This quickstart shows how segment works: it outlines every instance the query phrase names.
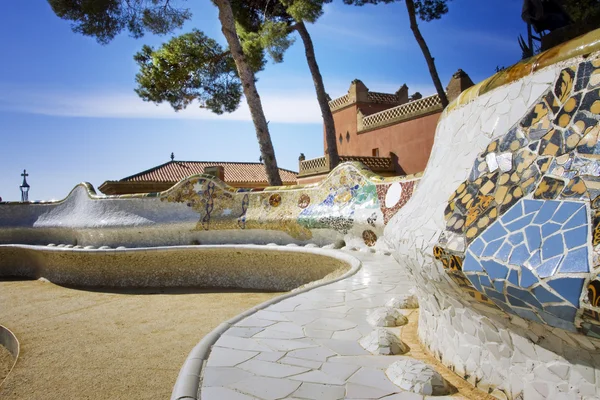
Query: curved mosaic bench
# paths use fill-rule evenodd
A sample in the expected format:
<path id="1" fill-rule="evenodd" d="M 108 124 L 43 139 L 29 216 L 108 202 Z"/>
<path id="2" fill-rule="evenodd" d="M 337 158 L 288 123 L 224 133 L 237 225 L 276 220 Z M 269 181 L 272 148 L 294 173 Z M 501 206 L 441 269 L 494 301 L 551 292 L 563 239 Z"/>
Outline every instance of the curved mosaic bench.
<path id="1" fill-rule="evenodd" d="M 384 239 L 396 248 L 395 258 L 412 271 L 420 288 L 420 337 L 437 357 L 471 382 L 500 398 L 583 398 L 600 396 L 600 356 L 600 246 L 600 142 L 600 30 L 594 32 L 512 67 L 464 92 L 441 116 L 431 157 L 417 192 L 386 228 Z"/>
<path id="2" fill-rule="evenodd" d="M 373 173 L 361 163 L 346 163 L 337 167 L 320 183 L 306 186 L 272 187 L 260 192 L 237 190 L 209 176 L 199 175 L 189 177 L 165 192 L 137 195 L 97 196 L 90 184 L 79 184 L 63 201 L 40 203 L 0 203 L 0 243 L 40 244 L 59 243 L 83 246 L 123 246 L 130 247 L 201 244 L 242 243 L 266 244 L 271 242 L 327 245 L 342 241 L 353 246 L 374 246 L 382 235 L 385 224 L 408 201 L 418 182 L 418 177 L 384 178 Z"/>

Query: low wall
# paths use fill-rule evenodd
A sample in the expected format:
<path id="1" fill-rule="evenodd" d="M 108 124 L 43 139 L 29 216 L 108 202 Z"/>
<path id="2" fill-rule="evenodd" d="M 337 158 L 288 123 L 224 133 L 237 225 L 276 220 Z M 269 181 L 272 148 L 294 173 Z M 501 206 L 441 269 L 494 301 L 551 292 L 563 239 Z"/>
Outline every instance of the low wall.
<path id="1" fill-rule="evenodd" d="M 395 248 L 395 258 L 412 272 L 419 288 L 420 315 L 419 336 L 433 354 L 470 382 L 500 398 L 519 399 L 600 398 L 600 246 L 600 142 L 600 31 L 596 31 L 512 67 L 467 90 L 444 111 L 438 125 L 431 157 L 415 195 L 385 228 L 385 240 Z"/>
<path id="2" fill-rule="evenodd" d="M 19 356 L 20 350 L 20 344 L 18 340 L 14 334 L 7 328 L 1 325 L 0 326 L 0 345 L 4 347 L 8 350 L 12 357 L 13 363 L 10 369 L 4 379 L 0 380 L 0 387 L 2 385 L 14 367 L 16 363 Z"/>
<path id="3" fill-rule="evenodd" d="M 0 203 L 0 243 L 41 245 L 60 244 L 79 246 L 141 247 L 170 245 L 251 243 L 258 244 L 277 243 L 316 244 L 320 246 L 344 242 L 349 245 L 363 247 L 376 245 L 388 221 L 410 198 L 418 182 L 418 178 L 383 178 L 373 173 L 363 165 L 355 162 L 339 165 L 321 182 L 311 185 L 269 188 L 260 192 L 249 192 L 232 188 L 210 176 L 200 175 L 189 177 L 165 192 L 136 195 L 110 196 L 97 196 L 90 184 L 79 184 L 63 201 L 43 203 Z"/>
<path id="4" fill-rule="evenodd" d="M 92 287 L 207 287 L 255 289 L 278 291 L 288 291 L 321 279 L 343 274 L 350 266 L 339 258 L 332 257 L 332 252 L 324 249 L 289 248 L 245 245 L 229 246 L 187 246 L 108 250 L 87 250 L 54 248 L 20 245 L 0 245 L 0 277 L 44 278 L 56 284 Z"/>

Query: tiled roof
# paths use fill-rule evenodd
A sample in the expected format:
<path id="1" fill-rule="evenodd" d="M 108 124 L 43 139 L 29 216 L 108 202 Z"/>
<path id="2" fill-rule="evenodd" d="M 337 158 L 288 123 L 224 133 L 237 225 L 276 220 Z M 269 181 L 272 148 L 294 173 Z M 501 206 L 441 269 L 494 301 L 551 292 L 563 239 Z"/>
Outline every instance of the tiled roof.
<path id="1" fill-rule="evenodd" d="M 177 182 L 191 175 L 204 173 L 205 168 L 211 166 L 223 166 L 225 182 L 267 183 L 267 177 L 264 165 L 262 163 L 242 162 L 213 162 L 191 161 L 172 161 L 124 178 L 119 181 L 124 182 Z M 279 168 L 281 180 L 285 184 L 296 184 L 296 179 L 297 173 L 286 169 Z"/>

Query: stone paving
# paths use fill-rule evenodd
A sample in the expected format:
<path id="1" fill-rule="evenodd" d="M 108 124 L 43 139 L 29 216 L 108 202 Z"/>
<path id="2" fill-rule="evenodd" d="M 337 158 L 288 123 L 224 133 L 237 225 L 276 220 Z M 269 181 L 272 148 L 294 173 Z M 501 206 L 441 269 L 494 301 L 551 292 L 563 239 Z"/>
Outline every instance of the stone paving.
<path id="1" fill-rule="evenodd" d="M 412 285 L 410 276 L 389 256 L 364 252 L 350 252 L 362 261 L 362 267 L 355 275 L 340 281 L 294 296 L 272 305 L 240 321 L 226 331 L 215 343 L 204 367 L 200 395 L 201 400 L 218 399 L 261 399 L 265 400 L 289 398 L 326 400 L 347 398 L 358 399 L 422 399 L 430 397 L 404 391 L 389 380 L 385 373 L 386 368 L 395 361 L 406 360 L 405 356 L 384 356 L 372 355 L 359 344 L 359 340 L 375 330 L 367 321 L 368 315 L 394 298 L 409 294 Z"/>

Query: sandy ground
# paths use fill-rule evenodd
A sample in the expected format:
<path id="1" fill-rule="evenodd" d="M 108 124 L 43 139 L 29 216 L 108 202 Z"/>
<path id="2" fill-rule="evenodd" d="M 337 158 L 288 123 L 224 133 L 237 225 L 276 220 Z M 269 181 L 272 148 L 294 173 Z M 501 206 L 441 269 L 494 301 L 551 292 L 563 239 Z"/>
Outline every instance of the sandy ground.
<path id="1" fill-rule="evenodd" d="M 401 337 L 402 341 L 408 345 L 410 350 L 406 355 L 424 362 L 433 367 L 436 371 L 456 388 L 458 392 L 454 396 L 459 398 L 463 398 L 475 400 L 495 400 L 495 398 L 475 387 L 461 377 L 460 377 L 448 368 L 427 351 L 418 338 L 418 320 L 419 310 L 416 309 L 407 316 L 409 323 L 403 327 Z"/>
<path id="2" fill-rule="evenodd" d="M 13 364 L 13 359 L 10 353 L 4 346 L 0 345 L 0 383 L 3 383 L 2 382 L 10 370 Z"/>
<path id="3" fill-rule="evenodd" d="M 155 291 L 106 292 L 71 289 L 39 281 L 0 281 L 0 322 L 12 331 L 21 342 L 21 353 L 15 368 L 0 389 L 0 400 L 23 399 L 168 399 L 180 368 L 191 349 L 208 333 L 220 323 L 255 305 L 274 297 L 279 293 L 184 290 L 162 293 Z M 0 355 L 0 379 L 3 363 Z"/>

